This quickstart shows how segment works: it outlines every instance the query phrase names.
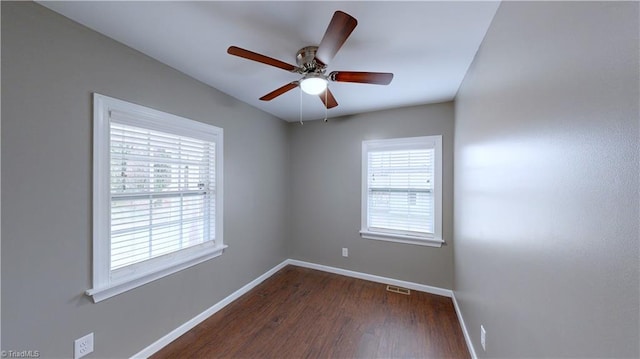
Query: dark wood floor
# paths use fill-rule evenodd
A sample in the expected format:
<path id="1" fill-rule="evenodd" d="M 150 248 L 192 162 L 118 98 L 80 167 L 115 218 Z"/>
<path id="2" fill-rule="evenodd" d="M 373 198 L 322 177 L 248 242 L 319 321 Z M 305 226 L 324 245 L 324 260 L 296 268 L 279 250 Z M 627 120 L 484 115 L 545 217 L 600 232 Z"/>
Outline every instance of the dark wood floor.
<path id="1" fill-rule="evenodd" d="M 386 291 L 386 285 L 294 266 L 287 266 L 268 279 L 155 354 L 152 358 L 353 358 L 469 358 L 469 354 L 450 298 L 412 291 L 409 296 Z"/>

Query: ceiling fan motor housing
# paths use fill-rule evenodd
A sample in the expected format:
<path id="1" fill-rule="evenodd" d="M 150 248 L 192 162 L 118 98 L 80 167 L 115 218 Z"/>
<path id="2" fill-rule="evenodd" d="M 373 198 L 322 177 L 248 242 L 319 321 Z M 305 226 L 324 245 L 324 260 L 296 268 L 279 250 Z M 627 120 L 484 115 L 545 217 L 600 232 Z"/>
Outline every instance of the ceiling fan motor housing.
<path id="1" fill-rule="evenodd" d="M 298 66 L 303 69 L 307 73 L 317 73 L 324 74 L 326 66 L 319 63 L 315 60 L 315 56 L 319 46 L 308 46 L 299 50 L 296 55 L 296 61 Z"/>

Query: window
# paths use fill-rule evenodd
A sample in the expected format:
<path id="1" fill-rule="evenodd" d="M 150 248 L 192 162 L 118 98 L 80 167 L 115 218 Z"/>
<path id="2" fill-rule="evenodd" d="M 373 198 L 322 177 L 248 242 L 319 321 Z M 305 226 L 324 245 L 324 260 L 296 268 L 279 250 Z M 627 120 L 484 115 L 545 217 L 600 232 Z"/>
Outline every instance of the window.
<path id="1" fill-rule="evenodd" d="M 222 170 L 223 130 L 219 128 L 94 93 L 94 178 L 93 289 L 86 292 L 97 302 L 188 267 L 220 255 L 225 247 L 223 243 L 222 188 Z"/>
<path id="2" fill-rule="evenodd" d="M 361 236 L 365 238 L 439 247 L 444 243 L 442 236 L 441 212 L 441 136 L 426 136 L 407 138 L 363 141 L 362 154 L 362 211 Z"/>

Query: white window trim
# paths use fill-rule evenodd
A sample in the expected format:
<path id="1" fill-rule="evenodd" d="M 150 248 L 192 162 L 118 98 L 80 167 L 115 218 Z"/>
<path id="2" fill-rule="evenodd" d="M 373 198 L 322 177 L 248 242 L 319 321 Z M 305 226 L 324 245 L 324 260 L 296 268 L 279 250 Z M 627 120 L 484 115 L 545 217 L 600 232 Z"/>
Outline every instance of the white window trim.
<path id="1" fill-rule="evenodd" d="M 95 303 L 221 255 L 226 247 L 223 240 L 223 129 L 110 97 L 94 93 L 93 99 L 94 113 L 93 182 L 93 288 L 86 291 L 87 295 L 92 297 Z M 127 272 L 124 276 L 121 270 L 118 276 L 112 276 L 110 268 L 110 206 L 111 202 L 109 174 L 110 170 L 110 111 L 133 115 L 138 123 L 146 128 L 204 139 L 203 136 L 216 136 L 216 242 L 206 242 L 187 249 L 159 257 L 152 267 L 140 271 L 133 268 L 122 268 Z M 168 125 L 167 121 L 180 121 L 180 127 Z"/>
<path id="2" fill-rule="evenodd" d="M 372 140 L 367 140 L 362 142 L 361 179 L 361 228 L 360 232 L 361 238 L 434 247 L 441 247 L 444 242 L 442 231 L 442 135 L 435 135 L 433 136 L 427 136 L 404 138 Z M 399 150 L 420 147 L 426 147 L 424 145 L 435 148 L 434 179 L 434 235 L 418 236 L 404 235 L 380 231 L 370 230 L 367 223 L 368 205 L 367 201 L 368 195 L 368 153 L 370 150 L 393 149 Z"/>

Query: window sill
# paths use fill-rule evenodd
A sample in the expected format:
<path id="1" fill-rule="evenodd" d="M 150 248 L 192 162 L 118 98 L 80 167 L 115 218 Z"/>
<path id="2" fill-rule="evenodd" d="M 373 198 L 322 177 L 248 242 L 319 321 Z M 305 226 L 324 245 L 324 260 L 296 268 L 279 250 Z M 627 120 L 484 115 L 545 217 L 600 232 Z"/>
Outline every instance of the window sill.
<path id="1" fill-rule="evenodd" d="M 408 244 L 433 247 L 441 247 L 443 243 L 445 243 L 443 239 L 429 238 L 425 238 L 394 234 L 381 233 L 377 232 L 372 232 L 361 230 L 360 234 L 362 238 L 369 239 L 385 241 Z"/>
<path id="2" fill-rule="evenodd" d="M 93 298 L 94 304 L 122 293 L 164 277 L 221 255 L 228 246 L 222 245 L 223 246 L 214 247 L 198 256 L 189 258 L 172 266 L 161 269 L 156 271 L 148 272 L 136 278 L 124 280 L 120 282 L 111 283 L 105 287 L 87 290 L 85 294 Z"/>

